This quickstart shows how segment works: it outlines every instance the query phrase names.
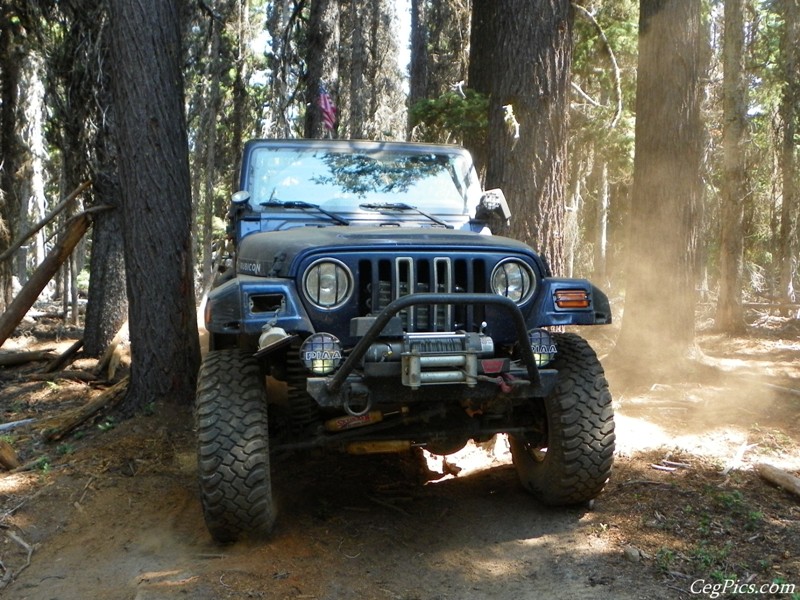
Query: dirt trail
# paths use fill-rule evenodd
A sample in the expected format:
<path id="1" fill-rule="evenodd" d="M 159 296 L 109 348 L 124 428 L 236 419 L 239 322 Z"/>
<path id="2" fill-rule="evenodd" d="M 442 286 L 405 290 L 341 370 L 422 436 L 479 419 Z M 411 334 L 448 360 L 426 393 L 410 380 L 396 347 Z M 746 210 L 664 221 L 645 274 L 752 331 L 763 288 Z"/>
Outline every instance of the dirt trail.
<path id="1" fill-rule="evenodd" d="M 434 600 L 500 598 L 629 599 L 696 598 L 689 589 L 696 578 L 728 575 L 757 582 L 787 581 L 800 587 L 800 506 L 792 496 L 762 483 L 752 472 L 752 464 L 765 459 L 796 473 L 800 470 L 800 398 L 756 382 L 749 388 L 731 375 L 703 385 L 692 382 L 617 393 L 618 457 L 612 481 L 591 508 L 556 510 L 537 505 L 522 491 L 502 442 L 493 455 L 473 448 L 455 461 L 464 470 L 457 476 L 421 485 L 419 462 L 397 456 L 284 458 L 274 460 L 274 483 L 281 513 L 272 539 L 221 547 L 212 543 L 204 525 L 196 488 L 193 432 L 189 410 L 164 409 L 155 415 L 141 416 L 101 432 L 96 426 L 71 442 L 68 454 L 54 454 L 50 471 L 0 475 L 0 509 L 5 536 L 0 531 L 0 559 L 5 570 L 19 575 L 0 594 L 10 600 L 82 600 L 89 598 L 145 600 L 263 598 Z M 784 387 L 800 389 L 800 344 L 778 340 L 745 340 L 743 349 L 730 341 L 722 352 L 732 369 L 754 364 L 757 347 L 759 371 Z M 650 467 L 667 456 L 690 466 L 670 472 Z M 713 564 L 701 561 L 700 551 L 729 550 Z M 19 573 L 27 555 L 21 541 L 33 548 L 31 564 Z M 733 467 L 725 477 L 720 472 L 729 462 Z M 740 516 L 742 528 L 728 519 Z"/>
<path id="2" fill-rule="evenodd" d="M 41 539 L 32 565 L 5 595 L 9 598 L 108 599 L 235 598 L 485 598 L 490 597 L 649 598 L 668 597 L 655 584 L 634 590 L 617 572 L 623 559 L 619 551 L 592 533 L 596 520 L 588 510 L 551 510 L 535 505 L 519 487 L 512 467 L 504 465 L 421 488 L 403 464 L 390 458 L 322 460 L 300 466 L 283 463 L 284 474 L 276 478 L 281 518 L 271 541 L 222 547 L 212 544 L 203 525 L 189 456 L 178 454 L 156 464 L 143 464 L 135 475 L 110 474 L 91 482 L 85 495 L 86 476 L 72 475 L 47 489 L 35 502 L 51 510 L 60 507 L 60 522 L 47 539 Z M 79 491 L 83 501 L 74 500 Z"/>

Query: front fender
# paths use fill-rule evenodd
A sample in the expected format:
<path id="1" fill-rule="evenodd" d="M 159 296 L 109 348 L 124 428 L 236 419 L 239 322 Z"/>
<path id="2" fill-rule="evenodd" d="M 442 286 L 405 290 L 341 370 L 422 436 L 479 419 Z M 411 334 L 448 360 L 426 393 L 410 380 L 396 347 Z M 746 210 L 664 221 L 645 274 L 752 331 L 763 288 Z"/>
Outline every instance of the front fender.
<path id="1" fill-rule="evenodd" d="M 537 295 L 537 299 L 531 311 L 531 319 L 539 326 L 596 325 L 612 323 L 612 318 L 609 300 L 605 293 L 585 279 L 555 278 L 545 278 L 540 282 L 542 287 Z M 585 306 L 567 306 L 559 302 L 559 297 L 570 292 L 584 292 L 586 300 Z"/>
<path id="2" fill-rule="evenodd" d="M 206 306 L 205 321 L 207 330 L 214 334 L 241 335 L 258 335 L 265 324 L 270 323 L 292 333 L 313 333 L 315 330 L 305 310 L 300 302 L 293 282 L 287 279 L 246 276 L 240 275 L 212 290 L 209 294 Z"/>

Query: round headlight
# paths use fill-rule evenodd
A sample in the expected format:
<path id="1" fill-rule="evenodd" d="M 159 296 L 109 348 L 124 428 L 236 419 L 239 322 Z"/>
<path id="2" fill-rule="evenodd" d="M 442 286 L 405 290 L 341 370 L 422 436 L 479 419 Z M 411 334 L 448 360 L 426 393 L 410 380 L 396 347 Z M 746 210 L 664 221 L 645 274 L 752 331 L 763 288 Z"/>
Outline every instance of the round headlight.
<path id="1" fill-rule="evenodd" d="M 350 296 L 353 287 L 351 271 L 342 263 L 331 259 L 324 259 L 314 263 L 307 268 L 303 277 L 303 288 L 308 299 L 317 306 L 324 309 L 332 309 L 341 306 Z"/>
<path id="2" fill-rule="evenodd" d="M 533 291 L 535 283 L 535 278 L 529 266 L 525 263 L 521 261 L 513 259 L 509 259 L 497 265 L 492 273 L 491 282 L 492 289 L 495 293 L 509 298 L 518 304 L 521 304 L 529 299 Z"/>

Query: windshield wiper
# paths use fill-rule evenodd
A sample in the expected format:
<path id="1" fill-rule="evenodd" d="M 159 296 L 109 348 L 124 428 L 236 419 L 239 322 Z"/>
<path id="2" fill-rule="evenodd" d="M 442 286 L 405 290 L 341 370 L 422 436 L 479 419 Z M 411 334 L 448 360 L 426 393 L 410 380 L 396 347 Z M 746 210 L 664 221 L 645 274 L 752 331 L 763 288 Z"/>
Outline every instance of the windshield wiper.
<path id="1" fill-rule="evenodd" d="M 302 201 L 288 201 L 284 202 L 271 200 L 265 202 L 261 202 L 260 206 L 275 208 L 274 207 L 290 208 L 305 210 L 314 210 L 326 216 L 335 222 L 342 225 L 349 225 L 350 222 L 336 214 L 326 210 L 315 204 Z"/>
<path id="2" fill-rule="evenodd" d="M 366 203 L 358 205 L 360 208 L 370 210 L 376 210 L 380 211 L 385 210 L 408 211 L 412 211 L 429 219 L 437 224 L 449 229 L 453 229 L 453 226 L 438 218 L 413 206 L 403 203 Z"/>

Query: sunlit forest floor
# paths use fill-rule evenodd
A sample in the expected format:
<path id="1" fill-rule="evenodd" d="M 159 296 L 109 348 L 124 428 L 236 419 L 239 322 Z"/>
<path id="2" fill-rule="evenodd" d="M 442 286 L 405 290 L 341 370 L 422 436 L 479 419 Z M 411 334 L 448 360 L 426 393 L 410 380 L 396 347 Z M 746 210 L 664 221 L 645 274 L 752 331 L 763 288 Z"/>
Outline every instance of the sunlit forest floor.
<path id="1" fill-rule="evenodd" d="M 712 368 L 703 375 L 675 373 L 672 379 L 622 386 L 611 369 L 607 374 L 615 397 L 617 448 L 615 469 L 604 493 L 590 506 L 555 510 L 537 505 L 519 488 L 504 439 L 487 448 L 469 447 L 447 461 L 404 456 L 350 457 L 335 455 L 276 457 L 272 465 L 280 516 L 271 540 L 216 547 L 205 530 L 195 480 L 194 440 L 190 408 L 158 407 L 125 422 L 106 411 L 57 441 L 43 442 L 43 431 L 63 414 L 83 404 L 106 384 L 68 379 L 32 380 L 42 363 L 0 368 L 0 423 L 34 420 L 0 434 L 23 466 L 12 471 L 0 471 L 0 595 L 8 599 L 333 598 L 441 599 L 486 598 L 695 598 L 705 585 L 765 586 L 763 598 L 800 598 L 800 498 L 760 478 L 756 465 L 769 464 L 790 475 L 800 476 L 800 321 L 762 315 L 742 336 L 730 338 L 699 330 L 698 342 Z M 48 348 L 62 352 L 81 334 L 42 318 L 2 350 Z M 613 331 L 598 329 L 592 341 L 602 355 L 613 343 Z M 91 360 L 81 358 L 74 367 L 91 370 Z M 448 473 L 430 482 L 430 470 Z"/>

